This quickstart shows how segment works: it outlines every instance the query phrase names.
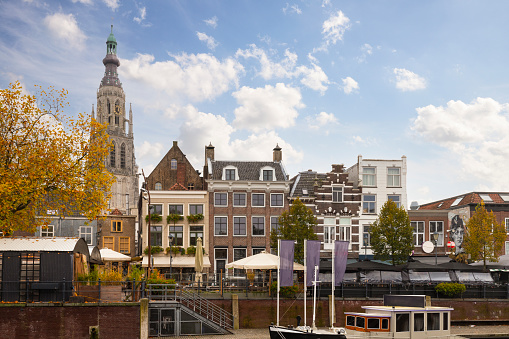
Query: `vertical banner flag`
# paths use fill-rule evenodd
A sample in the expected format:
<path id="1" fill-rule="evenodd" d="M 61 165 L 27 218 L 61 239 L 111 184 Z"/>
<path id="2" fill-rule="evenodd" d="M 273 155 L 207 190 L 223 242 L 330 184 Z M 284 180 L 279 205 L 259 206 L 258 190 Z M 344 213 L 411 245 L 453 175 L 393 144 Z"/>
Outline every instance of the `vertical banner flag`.
<path id="1" fill-rule="evenodd" d="M 346 268 L 347 262 L 349 241 L 335 241 L 334 252 L 334 263 L 335 285 L 337 286 L 341 284 L 343 279 Z"/>
<path id="2" fill-rule="evenodd" d="M 294 252 L 294 240 L 281 240 L 280 243 L 279 253 L 280 261 L 280 275 L 279 279 L 280 283 L 280 286 L 293 286 L 293 274 Z"/>
<path id="3" fill-rule="evenodd" d="M 312 280 L 314 282 L 315 266 L 319 266 L 320 258 L 320 250 L 321 244 L 319 240 L 307 240 L 307 249 L 305 254 L 306 256 L 306 271 L 307 269 L 306 278 L 306 286 L 312 286 Z"/>

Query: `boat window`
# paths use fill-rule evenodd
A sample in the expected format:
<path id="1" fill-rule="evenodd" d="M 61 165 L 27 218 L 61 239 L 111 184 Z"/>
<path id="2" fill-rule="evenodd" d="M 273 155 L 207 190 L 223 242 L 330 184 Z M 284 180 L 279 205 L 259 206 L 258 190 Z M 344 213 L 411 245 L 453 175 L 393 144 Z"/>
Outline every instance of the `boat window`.
<path id="1" fill-rule="evenodd" d="M 365 318 L 361 317 L 357 317 L 356 320 L 356 327 L 363 328 L 365 327 Z"/>
<path id="2" fill-rule="evenodd" d="M 409 330 L 409 314 L 407 313 L 401 313 L 396 315 L 396 332 L 408 332 Z"/>
<path id="3" fill-rule="evenodd" d="M 443 330 L 449 330 L 449 316 L 448 312 L 444 312 L 443 315 Z"/>
<path id="4" fill-rule="evenodd" d="M 355 326 L 355 317 L 353 316 L 347 316 L 346 321 L 346 325 L 349 326 Z"/>
<path id="5" fill-rule="evenodd" d="M 439 318 L 440 313 L 428 313 L 427 316 L 427 330 L 430 331 L 440 330 L 440 316 Z"/>
<path id="6" fill-rule="evenodd" d="M 382 320 L 382 327 L 380 328 L 387 330 L 389 329 L 389 319 L 385 318 L 383 319 Z"/>
<path id="7" fill-rule="evenodd" d="M 414 331 L 424 331 L 424 313 L 415 313 L 414 316 Z"/>
<path id="8" fill-rule="evenodd" d="M 369 318 L 367 323 L 368 327 L 366 328 L 371 329 L 379 329 L 380 327 L 380 319 L 376 318 Z"/>

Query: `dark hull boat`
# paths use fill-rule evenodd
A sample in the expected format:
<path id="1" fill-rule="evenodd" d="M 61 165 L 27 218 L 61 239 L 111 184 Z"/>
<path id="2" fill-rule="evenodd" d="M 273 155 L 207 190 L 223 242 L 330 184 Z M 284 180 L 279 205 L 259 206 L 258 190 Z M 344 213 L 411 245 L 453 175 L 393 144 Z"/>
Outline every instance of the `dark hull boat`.
<path id="1" fill-rule="evenodd" d="M 329 338 L 346 339 L 346 331 L 342 328 L 332 328 L 329 330 L 313 330 L 308 326 L 299 326 L 295 328 L 291 327 L 285 327 L 281 326 L 271 325 L 269 327 L 270 339 L 312 339 Z"/>

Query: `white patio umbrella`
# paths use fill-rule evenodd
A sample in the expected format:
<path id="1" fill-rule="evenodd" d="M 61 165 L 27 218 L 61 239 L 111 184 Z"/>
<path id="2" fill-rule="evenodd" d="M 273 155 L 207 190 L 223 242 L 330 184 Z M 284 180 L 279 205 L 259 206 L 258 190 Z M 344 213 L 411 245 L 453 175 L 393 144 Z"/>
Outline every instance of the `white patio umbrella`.
<path id="1" fill-rule="evenodd" d="M 226 265 L 226 268 L 245 269 L 256 269 L 263 270 L 278 269 L 278 256 L 262 251 L 262 252 L 230 263 Z M 294 270 L 304 270 L 304 266 L 298 263 L 294 263 Z"/>
<path id="2" fill-rule="evenodd" d="M 203 265 L 203 256 L 202 241 L 201 237 L 198 237 L 197 242 L 195 257 L 195 263 L 196 279 L 197 281 L 201 281 Z"/>

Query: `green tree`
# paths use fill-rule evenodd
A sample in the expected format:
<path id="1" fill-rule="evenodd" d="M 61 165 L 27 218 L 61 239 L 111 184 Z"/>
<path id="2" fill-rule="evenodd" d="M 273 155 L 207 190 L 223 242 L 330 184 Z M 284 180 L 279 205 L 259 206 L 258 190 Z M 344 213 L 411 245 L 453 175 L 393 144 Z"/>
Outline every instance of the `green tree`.
<path id="1" fill-rule="evenodd" d="M 410 222 L 409 216 L 403 206 L 398 208 L 394 201 L 389 200 L 383 205 L 377 220 L 373 224 L 371 230 L 371 246 L 375 255 L 375 259 L 387 260 L 391 260 L 393 265 L 400 264 L 406 262 L 413 249 L 413 229 Z"/>
<path id="2" fill-rule="evenodd" d="M 303 204 L 299 198 L 297 198 L 290 207 L 289 211 L 283 212 L 279 218 L 279 227 L 271 232 L 271 248 L 277 248 L 278 239 L 287 240 L 296 240 L 297 244 L 295 245 L 294 256 L 296 261 L 302 264 L 304 257 L 304 240 L 317 240 L 318 238 L 314 231 L 314 228 L 317 224 L 317 220 L 311 209 L 310 209 Z"/>
<path id="3" fill-rule="evenodd" d="M 497 222 L 496 218 L 493 211 L 488 212 L 485 207 L 484 201 L 481 204 L 477 205 L 475 211 L 468 221 L 465 228 L 465 237 L 462 246 L 466 253 L 469 254 L 472 260 L 483 260 L 484 268 L 486 268 L 486 261 L 498 262 L 499 257 L 503 252 L 503 248 L 506 237 L 506 231 L 503 225 Z"/>

